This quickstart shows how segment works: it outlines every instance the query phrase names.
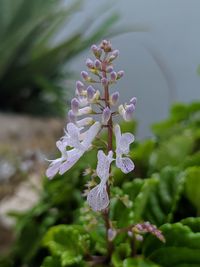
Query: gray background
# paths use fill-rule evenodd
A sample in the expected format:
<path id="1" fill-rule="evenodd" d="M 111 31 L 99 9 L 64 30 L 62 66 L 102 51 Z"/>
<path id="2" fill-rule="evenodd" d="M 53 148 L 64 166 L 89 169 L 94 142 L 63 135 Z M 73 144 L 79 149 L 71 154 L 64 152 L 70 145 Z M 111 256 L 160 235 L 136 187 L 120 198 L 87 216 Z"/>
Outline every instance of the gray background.
<path id="1" fill-rule="evenodd" d="M 126 75 L 117 86 L 121 94 L 121 101 L 127 101 L 131 96 L 135 96 L 139 99 L 135 115 L 139 122 L 138 138 L 144 138 L 150 135 L 149 125 L 167 117 L 169 107 L 170 103 L 180 101 L 189 102 L 200 98 L 200 76 L 197 75 L 197 67 L 200 62 L 200 0 L 138 0 L 98 1 L 86 0 L 83 8 L 72 22 L 72 30 L 75 29 L 90 16 L 95 16 L 96 12 L 106 3 L 113 7 L 112 10 L 118 11 L 121 15 L 121 19 L 119 25 L 136 25 L 148 27 L 148 31 L 140 33 L 127 33 L 111 39 L 114 47 L 120 49 L 120 56 L 116 63 L 116 68 L 124 70 Z M 85 58 L 89 55 L 89 48 L 87 52 L 72 63 L 72 68 L 80 71 L 85 69 L 84 62 Z"/>

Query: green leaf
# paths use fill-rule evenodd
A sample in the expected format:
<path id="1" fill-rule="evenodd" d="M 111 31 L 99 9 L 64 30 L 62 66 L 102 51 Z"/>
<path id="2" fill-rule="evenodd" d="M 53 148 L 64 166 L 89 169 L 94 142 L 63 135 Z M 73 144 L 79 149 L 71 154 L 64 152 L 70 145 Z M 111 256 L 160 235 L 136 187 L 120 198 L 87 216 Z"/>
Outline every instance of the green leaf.
<path id="1" fill-rule="evenodd" d="M 42 267 L 62 267 L 59 257 L 54 257 L 56 256 L 52 257 L 53 256 L 47 256 L 44 260 L 41 266 Z"/>
<path id="2" fill-rule="evenodd" d="M 187 226 L 180 223 L 173 224 L 167 224 L 163 225 L 160 229 L 165 237 L 167 243 L 163 244 L 154 238 L 155 237 L 149 236 L 145 241 L 143 251 L 145 256 L 151 260 L 165 267 L 181 267 L 185 266 L 189 267 L 200 266 L 200 232 L 194 233 L 191 228 Z"/>
<path id="3" fill-rule="evenodd" d="M 132 204 L 130 208 L 124 206 L 124 205 L 121 200 L 116 200 L 112 202 L 111 209 L 111 216 L 112 220 L 116 221 L 118 226 L 119 227 L 128 226 L 126 225 L 132 224 L 141 220 L 142 220 L 142 216 L 144 208 L 147 204 L 147 202 L 151 193 L 157 182 L 157 180 L 153 178 L 152 179 L 148 179 L 144 180 L 140 179 L 135 179 L 131 182 L 129 182 L 124 184 L 122 189 L 124 194 L 129 196 L 129 200 L 133 203 Z"/>
<path id="4" fill-rule="evenodd" d="M 60 257 L 61 265 L 64 266 L 69 266 L 73 264 L 76 264 L 81 262 L 84 254 L 87 252 L 89 245 L 89 238 L 88 234 L 84 231 L 83 227 L 76 225 L 59 225 L 51 228 L 49 230 L 45 236 L 43 240 L 43 245 L 48 248 L 53 256 L 57 256 Z"/>
<path id="5" fill-rule="evenodd" d="M 195 166 L 187 169 L 185 173 L 185 191 L 188 198 L 191 202 L 196 208 L 198 212 L 199 216 L 200 214 L 200 167 L 195 167 Z"/>
<path id="6" fill-rule="evenodd" d="M 125 259 L 123 263 L 123 267 L 158 267 L 161 265 L 158 265 L 146 259 L 140 258 L 127 258 L 129 259 Z"/>
<path id="7" fill-rule="evenodd" d="M 171 222 L 179 200 L 184 188 L 184 175 L 181 174 L 179 169 L 174 167 L 167 167 L 162 170 L 160 174 L 157 174 L 157 184 L 153 189 L 148 199 L 147 200 L 147 204 L 143 210 L 143 219 L 151 222 L 158 226 L 162 224 L 167 222 Z"/>
<path id="8" fill-rule="evenodd" d="M 197 218 L 191 217 L 187 218 L 186 218 L 182 220 L 181 219 L 181 223 L 184 225 L 186 225 L 194 232 L 200 232 L 200 217 Z"/>
<path id="9" fill-rule="evenodd" d="M 195 138 L 194 140 L 193 132 L 190 130 L 186 130 L 180 135 L 175 135 L 161 143 L 159 147 L 153 152 L 150 158 L 150 163 L 151 171 L 156 171 L 161 169 L 166 166 L 170 165 L 172 166 L 176 166 L 182 163 L 187 155 L 192 153 L 193 148 L 195 143 Z"/>
<path id="10" fill-rule="evenodd" d="M 127 243 L 122 243 L 117 247 L 116 248 L 113 254 L 112 255 L 111 261 L 114 267 L 123 267 L 123 262 L 125 258 L 129 257 L 131 253 L 131 249 L 129 244 Z"/>

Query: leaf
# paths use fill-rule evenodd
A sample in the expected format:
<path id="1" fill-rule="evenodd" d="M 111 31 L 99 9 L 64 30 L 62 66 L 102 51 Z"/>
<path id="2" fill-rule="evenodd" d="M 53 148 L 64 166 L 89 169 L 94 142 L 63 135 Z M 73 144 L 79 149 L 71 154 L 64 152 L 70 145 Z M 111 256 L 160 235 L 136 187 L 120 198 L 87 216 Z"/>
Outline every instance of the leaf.
<path id="1" fill-rule="evenodd" d="M 125 259 L 123 263 L 123 267 L 158 267 L 160 266 L 154 263 L 149 261 L 149 260 L 141 258 L 127 258 L 129 259 Z"/>
<path id="2" fill-rule="evenodd" d="M 141 220 L 142 220 L 142 218 L 143 210 L 146 205 L 150 195 L 153 188 L 157 182 L 157 180 L 153 178 L 151 179 L 142 180 L 140 179 L 135 179 L 131 182 L 125 183 L 123 186 L 123 193 L 128 195 L 129 196 L 129 200 L 132 202 L 132 206 L 129 208 L 125 207 L 120 200 L 116 200 L 112 202 L 111 209 L 111 216 L 112 220 L 116 221 L 118 226 L 119 227 L 128 226 L 126 225 L 132 224 Z"/>
<path id="3" fill-rule="evenodd" d="M 76 264 L 81 262 L 84 254 L 87 252 L 89 245 L 89 238 L 88 234 L 84 231 L 83 227 L 76 225 L 59 225 L 51 228 L 49 230 L 46 234 L 43 240 L 43 245 L 48 248 L 53 256 L 57 256 L 60 257 L 62 267 L 63 266 L 69 266 L 73 264 Z"/>
<path id="4" fill-rule="evenodd" d="M 55 257 L 47 256 L 44 260 L 41 266 L 42 267 L 62 267 L 62 265 L 61 265 L 59 257 Z"/>
<path id="5" fill-rule="evenodd" d="M 188 168 L 185 172 L 185 189 L 186 195 L 191 202 L 196 208 L 198 212 L 199 216 L 200 214 L 200 167 L 194 167 L 196 166 Z"/>
<path id="6" fill-rule="evenodd" d="M 179 169 L 174 167 L 167 167 L 162 170 L 160 174 L 157 174 L 157 184 L 153 189 L 148 199 L 147 200 L 147 204 L 143 210 L 143 219 L 149 221 L 154 224 L 158 226 L 162 224 L 167 222 L 171 222 L 179 200 L 184 188 L 184 176 L 181 174 Z"/>
<path id="7" fill-rule="evenodd" d="M 111 261 L 114 267 L 123 267 L 123 260 L 128 257 L 129 257 L 131 253 L 131 249 L 129 244 L 127 243 L 122 243 L 117 247 L 116 248 L 113 254 L 112 255 Z"/>
<path id="8" fill-rule="evenodd" d="M 195 139 L 191 130 L 186 130 L 180 135 L 175 135 L 161 143 L 159 147 L 153 152 L 150 158 L 150 164 L 151 172 L 159 170 L 166 166 L 170 165 L 172 166 L 176 166 L 182 163 L 187 155 L 192 153 L 193 148 L 195 143 Z"/>
<path id="9" fill-rule="evenodd" d="M 200 232 L 194 233 L 191 228 L 187 226 L 180 223 L 173 224 L 167 224 L 163 225 L 160 229 L 165 237 L 167 243 L 163 244 L 154 238 L 155 237 L 149 236 L 145 241 L 143 251 L 145 256 L 151 260 L 165 267 L 181 267 L 185 266 L 189 267 L 200 266 Z"/>

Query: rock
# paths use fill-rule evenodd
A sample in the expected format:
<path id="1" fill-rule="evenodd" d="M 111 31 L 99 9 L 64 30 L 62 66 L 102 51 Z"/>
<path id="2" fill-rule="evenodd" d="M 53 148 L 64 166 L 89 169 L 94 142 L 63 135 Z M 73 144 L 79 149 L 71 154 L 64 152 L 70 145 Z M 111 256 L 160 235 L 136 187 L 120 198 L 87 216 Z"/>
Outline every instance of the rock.
<path id="1" fill-rule="evenodd" d="M 10 244 L 6 239 L 9 235 L 9 240 L 13 241 L 12 232 L 8 233 L 10 228 L 14 222 L 7 214 L 10 210 L 19 211 L 23 211 L 30 208 L 38 199 L 41 186 L 41 179 L 44 175 L 47 164 L 46 159 L 49 158 L 54 158 L 56 150 L 55 142 L 62 136 L 65 124 L 65 120 L 54 118 L 38 118 L 26 116 L 22 116 L 11 114 L 0 114 L 0 194 L 0 231 L 6 230 L 5 240 L 0 243 L 1 248 L 5 243 L 5 246 Z"/>

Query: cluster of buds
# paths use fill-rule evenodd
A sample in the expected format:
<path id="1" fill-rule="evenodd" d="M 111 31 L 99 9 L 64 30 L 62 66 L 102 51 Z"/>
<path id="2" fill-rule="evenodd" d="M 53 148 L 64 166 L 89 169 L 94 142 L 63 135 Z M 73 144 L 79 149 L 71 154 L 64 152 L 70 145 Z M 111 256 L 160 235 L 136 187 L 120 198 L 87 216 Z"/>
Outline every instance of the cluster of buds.
<path id="1" fill-rule="evenodd" d="M 133 232 L 138 240 L 141 241 L 143 240 L 142 234 L 149 233 L 153 235 L 159 239 L 160 241 L 165 242 L 165 238 L 160 230 L 154 225 L 147 221 L 147 222 L 136 224 L 132 229 Z"/>
<path id="2" fill-rule="evenodd" d="M 87 193 L 87 199 L 89 206 L 95 211 L 101 211 L 107 208 L 109 204 L 108 181 L 111 175 L 111 163 L 115 162 L 117 168 L 120 168 L 123 173 L 130 173 L 134 168 L 134 164 L 129 157 L 130 144 L 134 141 L 134 136 L 130 133 L 122 133 L 119 124 L 115 123 L 114 119 L 117 115 L 121 115 L 124 120 L 128 121 L 132 120 L 133 115 L 137 99 L 134 97 L 126 104 L 117 106 L 119 99 L 119 92 L 115 91 L 110 93 L 110 86 L 114 87 L 117 81 L 124 76 L 124 70 L 114 71 L 113 62 L 119 55 L 119 51 L 113 49 L 111 43 L 104 39 L 99 46 L 93 45 L 91 48 L 94 58 L 93 60 L 88 58 L 85 62 L 89 72 L 82 71 L 81 74 L 83 81 L 76 81 L 75 97 L 71 101 L 71 108 L 68 113 L 68 121 L 64 135 L 56 144 L 61 153 L 61 157 L 51 161 L 46 173 L 47 177 L 52 178 L 58 173 L 61 175 L 70 169 L 80 158 L 83 154 L 91 148 L 94 140 L 101 130 L 107 129 L 108 133 L 108 146 L 107 151 L 99 150 L 97 154 L 97 163 L 96 174 L 101 181 Z M 116 147 L 111 146 L 114 132 L 116 143 Z"/>

